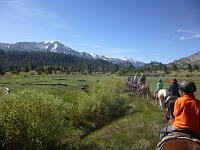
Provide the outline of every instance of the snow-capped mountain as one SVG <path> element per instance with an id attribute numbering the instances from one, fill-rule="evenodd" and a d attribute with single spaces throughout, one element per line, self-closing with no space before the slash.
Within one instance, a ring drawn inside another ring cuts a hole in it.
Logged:
<path id="1" fill-rule="evenodd" d="M 144 63 L 142 62 L 137 61 L 133 60 L 132 59 L 127 57 L 121 58 L 117 58 L 105 56 L 100 56 L 96 54 L 90 53 L 92 54 L 89 54 L 85 52 L 79 52 L 74 50 L 67 46 L 65 46 L 59 42 L 58 41 L 50 40 L 51 41 L 38 42 L 40 43 L 34 42 L 18 42 L 14 44 L 2 43 L 0 43 L 0 49 L 2 49 L 8 51 L 14 50 L 27 51 L 46 51 L 62 53 L 66 54 L 75 55 L 79 57 L 85 58 L 88 59 L 100 59 L 108 61 L 113 63 L 116 64 L 128 62 L 132 64 L 136 67 L 140 67 L 144 65 Z"/>

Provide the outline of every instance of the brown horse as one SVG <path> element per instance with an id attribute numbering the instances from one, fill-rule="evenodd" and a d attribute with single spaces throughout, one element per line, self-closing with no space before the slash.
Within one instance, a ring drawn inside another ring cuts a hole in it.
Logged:
<path id="1" fill-rule="evenodd" d="M 137 92 L 137 95 L 141 95 L 144 99 L 146 95 L 148 101 L 148 97 L 150 94 L 149 85 L 147 84 L 142 84 L 141 87 L 140 86 Z"/>
<path id="2" fill-rule="evenodd" d="M 137 83 L 136 83 L 132 85 L 131 89 L 133 92 L 133 94 L 137 95 Z"/>
<path id="3" fill-rule="evenodd" d="M 168 140 L 165 142 L 163 144 L 160 148 L 157 149 L 159 150 L 200 150 L 200 144 L 194 141 L 187 139 L 183 139 L 179 138 L 177 139 L 172 139 Z"/>
<path id="4" fill-rule="evenodd" d="M 174 114 L 173 116 L 175 101 L 176 101 L 178 97 L 176 96 L 167 96 L 167 97 L 164 103 L 164 108 L 166 108 L 166 117 L 167 121 L 174 119 Z"/>
<path id="5" fill-rule="evenodd" d="M 131 90 L 132 91 L 134 92 L 132 93 L 136 95 L 137 93 L 137 82 L 134 82 L 129 79 L 128 80 L 126 83 L 126 84 Z"/>

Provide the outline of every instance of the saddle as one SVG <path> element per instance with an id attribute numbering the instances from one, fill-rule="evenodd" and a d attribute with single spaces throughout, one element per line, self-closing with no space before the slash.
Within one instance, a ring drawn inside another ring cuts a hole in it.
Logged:
<path id="1" fill-rule="evenodd" d="M 200 137 L 196 134 L 190 131 L 186 130 L 175 130 L 170 132 L 165 136 L 163 137 L 161 141 L 157 144 L 157 150 L 161 150 L 160 149 L 164 144 L 166 141 L 174 139 L 186 139 L 194 142 L 200 144 Z"/>

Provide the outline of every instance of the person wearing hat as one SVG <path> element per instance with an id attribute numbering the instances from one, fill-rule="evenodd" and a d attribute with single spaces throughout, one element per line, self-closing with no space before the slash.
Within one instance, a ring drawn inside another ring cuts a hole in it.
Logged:
<path id="1" fill-rule="evenodd" d="M 187 81 L 187 80 L 180 83 L 180 89 L 182 93 L 183 96 L 177 99 L 175 103 L 174 110 L 174 114 L 175 118 L 173 124 L 173 126 L 177 129 L 182 129 L 189 130 L 195 133 L 197 133 L 200 137 L 200 101 L 195 98 L 194 91 L 195 93 L 197 89 L 195 83 L 191 81 Z"/>
<path id="2" fill-rule="evenodd" d="M 135 75 L 133 79 L 133 84 L 137 84 L 138 80 L 137 75 Z"/>
<path id="3" fill-rule="evenodd" d="M 139 80 L 139 82 L 137 86 L 137 89 L 139 89 L 142 84 L 145 84 L 146 80 L 146 76 L 144 74 L 140 74 L 142 75 Z"/>
<path id="4" fill-rule="evenodd" d="M 195 137 L 199 139 L 200 137 L 200 101 L 197 99 L 196 98 L 194 94 L 195 93 L 197 89 L 195 83 L 191 81 L 185 80 L 180 83 L 180 87 L 179 87 L 182 94 L 182 97 L 180 97 L 175 101 L 174 110 L 174 116 L 173 123 L 162 130 L 161 129 L 160 140 L 166 134 L 162 132 L 164 131 L 168 133 L 175 130 L 178 131 L 182 132 L 184 131 Z"/>
<path id="5" fill-rule="evenodd" d="M 179 84 L 176 82 L 178 82 L 176 78 L 172 78 L 170 82 L 171 82 L 170 86 L 169 87 L 169 95 L 171 96 L 175 96 L 180 97 L 179 90 Z"/>
<path id="6" fill-rule="evenodd" d="M 156 86 L 156 90 L 154 92 L 154 97 L 156 97 L 156 93 L 157 94 L 159 90 L 163 88 L 162 80 L 160 78 Z"/>

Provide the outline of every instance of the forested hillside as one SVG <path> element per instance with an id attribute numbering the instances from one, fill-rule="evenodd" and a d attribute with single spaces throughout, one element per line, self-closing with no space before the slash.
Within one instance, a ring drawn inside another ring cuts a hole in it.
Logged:
<path id="1" fill-rule="evenodd" d="M 87 73 L 96 72 L 110 72 L 108 71 L 114 72 L 118 71 L 123 65 L 113 64 L 110 62 L 102 60 L 94 60 L 81 58 L 76 56 L 59 53 L 35 51 L 7 51 L 0 50 L 0 74 L 2 74 L 6 72 L 11 72 L 15 74 L 17 74 L 22 71 L 27 72 L 31 70 L 35 70 L 40 75 L 42 71 L 48 74 L 52 74 L 52 72 L 56 72 L 57 71 L 70 73 L 71 72 L 82 72 L 82 74 L 85 70 Z M 134 68 L 133 65 L 128 64 L 130 65 L 125 65 L 125 68 L 129 69 Z"/>
<path id="2" fill-rule="evenodd" d="M 111 62 L 101 59 L 89 59 L 83 58 L 73 55 L 68 54 L 51 52 L 37 51 L 17 51 L 19 50 L 11 51 L 5 51 L 0 49 L 0 75 L 4 75 L 6 72 L 10 72 L 13 74 L 18 74 L 21 72 L 28 72 L 34 70 L 36 75 L 41 75 L 42 73 L 49 74 L 57 74 L 64 73 L 71 74 L 75 73 L 86 74 L 96 73 L 99 72 L 104 74 L 107 73 L 113 74 L 117 73 L 119 75 L 128 75 L 144 73 L 149 74 L 156 73 L 160 71 L 164 72 L 164 74 L 168 74 L 172 71 L 178 71 L 182 69 L 187 70 L 190 72 L 195 71 L 199 71 L 199 67 L 198 63 L 194 64 L 188 62 L 198 60 L 196 54 L 189 57 L 187 62 L 189 66 L 181 65 L 182 59 L 180 61 L 176 61 L 167 65 L 159 62 L 151 62 L 139 68 L 135 66 L 130 62 L 126 62 L 119 64 L 114 64 Z M 178 65 L 177 62 L 181 62 Z"/>

